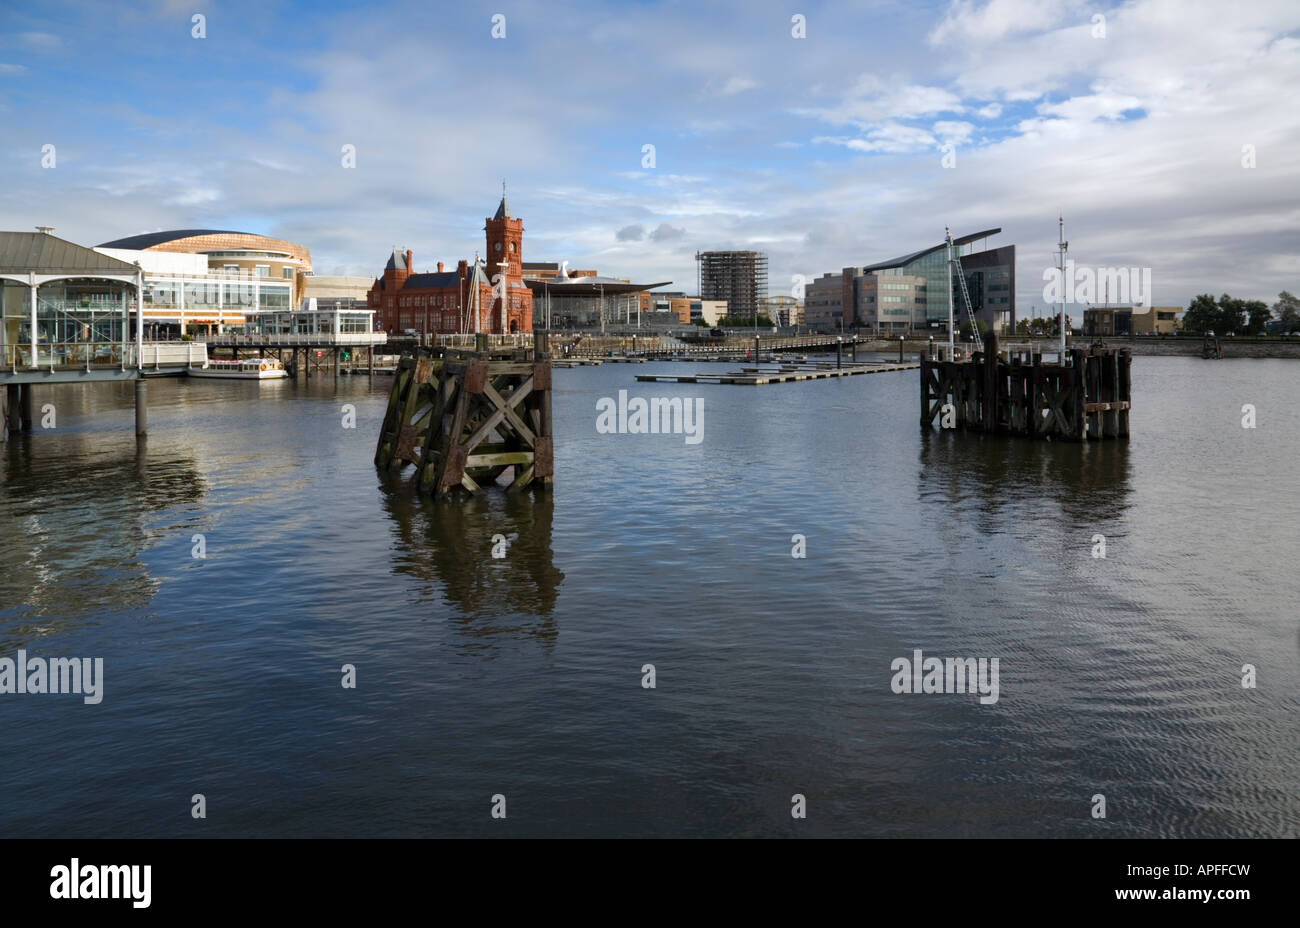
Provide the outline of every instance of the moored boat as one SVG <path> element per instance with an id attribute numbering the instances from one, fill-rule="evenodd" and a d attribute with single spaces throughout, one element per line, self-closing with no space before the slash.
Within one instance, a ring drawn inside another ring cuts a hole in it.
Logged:
<path id="1" fill-rule="evenodd" d="M 286 378 L 288 375 L 281 361 L 270 358 L 252 358 L 237 360 L 209 360 L 201 367 L 191 367 L 186 370 L 187 376 L 198 377 L 232 379 L 249 379 L 262 380 Z"/>

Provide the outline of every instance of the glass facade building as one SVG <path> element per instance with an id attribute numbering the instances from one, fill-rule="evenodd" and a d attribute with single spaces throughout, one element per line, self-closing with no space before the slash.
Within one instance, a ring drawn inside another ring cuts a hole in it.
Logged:
<path id="1" fill-rule="evenodd" d="M 953 239 L 952 254 L 959 260 L 976 317 L 989 325 L 1000 324 L 1015 329 L 1015 245 L 1008 245 L 993 249 L 975 250 L 975 243 L 1002 231 L 996 228 Z M 949 309 L 948 254 L 946 242 L 914 253 L 863 267 L 862 273 L 885 277 L 896 275 L 920 277 L 924 279 L 924 312 L 916 314 L 913 326 L 946 329 Z M 955 318 L 960 323 L 965 317 L 959 283 L 954 275 L 952 282 L 952 304 Z"/>
<path id="2" fill-rule="evenodd" d="M 266 312 L 254 314 L 235 334 L 262 335 L 318 335 L 325 336 L 369 333 L 374 331 L 374 310 L 362 309 L 334 309 L 292 312 L 288 311 Z"/>
<path id="3" fill-rule="evenodd" d="M 242 325 L 257 313 L 285 313 L 291 310 L 292 286 L 291 282 L 236 273 L 194 276 L 155 274 L 145 273 L 143 283 L 143 313 L 146 326 L 150 326 L 156 336 L 179 335 L 195 324 L 214 328 L 219 331 L 229 326 Z"/>

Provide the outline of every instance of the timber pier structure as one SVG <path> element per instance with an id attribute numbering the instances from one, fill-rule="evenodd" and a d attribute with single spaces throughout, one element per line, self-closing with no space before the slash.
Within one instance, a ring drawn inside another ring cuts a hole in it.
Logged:
<path id="1" fill-rule="evenodd" d="M 554 466 L 551 384 L 552 366 L 548 358 L 535 356 L 531 349 L 488 349 L 486 337 L 480 336 L 477 350 L 443 348 L 400 359 L 376 449 L 375 465 L 395 473 L 412 464 L 416 466 L 410 484 L 420 492 L 444 499 L 460 489 L 475 494 L 513 468 L 508 493 L 530 488 L 550 490 Z"/>
<path id="2" fill-rule="evenodd" d="M 1099 342 L 1085 349 L 1070 349 L 1064 352 L 1063 363 L 1044 364 L 1040 353 L 1009 350 L 1000 355 L 995 332 L 986 335 L 982 351 L 976 351 L 968 361 L 920 359 L 921 427 L 931 428 L 937 418 L 945 428 L 1084 442 L 1094 439 L 1128 439 L 1131 402 L 1131 352 L 1126 348 L 1111 348 Z"/>

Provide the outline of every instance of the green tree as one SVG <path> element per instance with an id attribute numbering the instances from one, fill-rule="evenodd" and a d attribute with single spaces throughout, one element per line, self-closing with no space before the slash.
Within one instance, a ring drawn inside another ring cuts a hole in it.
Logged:
<path id="1" fill-rule="evenodd" d="M 1300 325 L 1300 299 L 1285 290 L 1279 294 L 1278 299 L 1272 306 L 1272 311 L 1284 324 L 1284 331 L 1289 331 Z"/>
<path id="2" fill-rule="evenodd" d="M 1262 335 L 1266 333 L 1265 324 L 1270 319 L 1270 310 L 1267 304 L 1259 300 L 1252 300 L 1244 303 L 1244 308 L 1247 318 L 1247 333 L 1253 335 Z"/>
<path id="3" fill-rule="evenodd" d="M 1220 298 L 1218 304 L 1218 320 L 1215 330 L 1216 334 L 1222 335 L 1230 333 L 1243 334 L 1245 327 L 1245 301 L 1231 297 L 1225 293 Z"/>
<path id="4" fill-rule="evenodd" d="M 1219 323 L 1219 316 L 1218 307 L 1213 296 L 1206 294 L 1202 294 L 1195 297 L 1191 302 L 1183 317 L 1182 328 L 1184 332 L 1195 335 L 1216 329 Z"/>
<path id="5" fill-rule="evenodd" d="M 744 327 L 753 327 L 756 325 L 760 327 L 770 327 L 775 324 L 767 317 L 761 315 L 756 318 L 752 316 L 745 316 L 741 317 L 727 316 L 720 318 L 717 324 L 720 327 L 726 328 L 733 327 L 737 328 Z"/>

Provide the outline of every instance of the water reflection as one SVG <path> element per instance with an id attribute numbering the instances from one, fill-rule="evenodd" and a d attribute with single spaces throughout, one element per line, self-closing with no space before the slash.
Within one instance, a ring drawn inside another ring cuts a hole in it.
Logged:
<path id="1" fill-rule="evenodd" d="M 462 632 L 469 636 L 526 635 L 551 643 L 557 634 L 553 615 L 564 574 L 554 566 L 551 543 L 554 504 L 549 495 L 485 493 L 465 501 L 436 502 L 415 494 L 404 480 L 390 474 L 381 474 L 385 508 L 397 527 L 397 546 L 392 569 L 440 588 L 445 601 L 457 610 Z M 505 557 L 493 559 L 494 536 L 505 537 Z M 519 624 L 504 625 L 488 621 L 508 616 Z"/>
<path id="2" fill-rule="evenodd" d="M 194 459 L 171 450 L 165 459 L 148 460 L 146 445 L 104 448 L 102 435 L 67 433 L 17 437 L 0 447 L 0 506 L 9 528 L 0 539 L 0 620 L 6 620 L 0 646 L 19 644 L 50 631 L 48 618 L 73 619 L 148 603 L 159 584 L 140 555 L 161 531 L 152 525 L 158 513 L 201 500 L 208 490 Z"/>
<path id="3" fill-rule="evenodd" d="M 978 503 L 982 522 L 993 525 L 1003 516 L 1054 503 L 1068 520 L 1120 519 L 1129 508 L 1132 491 L 1132 462 L 1129 442 L 1108 441 L 1083 444 L 1026 440 L 1021 438 L 922 430 L 916 486 L 920 502 L 943 502 L 956 509 Z"/>

